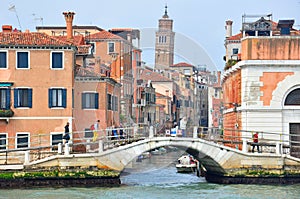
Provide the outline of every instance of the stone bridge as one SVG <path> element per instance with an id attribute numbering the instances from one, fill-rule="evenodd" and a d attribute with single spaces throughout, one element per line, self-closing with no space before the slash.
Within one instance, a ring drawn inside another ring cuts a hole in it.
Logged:
<path id="1" fill-rule="evenodd" d="M 159 147 L 169 146 L 173 146 L 185 151 L 194 156 L 206 170 L 206 179 L 211 182 L 226 183 L 270 183 L 269 181 L 277 183 L 278 179 L 281 182 L 291 178 L 285 177 L 293 177 L 294 182 L 300 182 L 300 159 L 285 154 L 265 153 L 251 153 L 245 152 L 212 142 L 197 138 L 165 137 L 149 138 L 111 149 L 98 153 L 79 154 L 57 155 L 40 160 L 28 163 L 24 166 L 29 169 L 53 167 L 68 168 L 87 168 L 96 167 L 100 169 L 109 169 L 121 172 L 126 166 L 138 156 L 143 153 Z"/>

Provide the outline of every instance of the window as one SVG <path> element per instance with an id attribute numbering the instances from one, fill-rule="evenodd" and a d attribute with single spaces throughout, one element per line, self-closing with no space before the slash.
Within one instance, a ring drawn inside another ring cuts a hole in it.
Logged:
<path id="1" fill-rule="evenodd" d="M 92 46 L 89 48 L 89 54 L 91 55 L 96 53 L 96 44 L 97 43 L 93 42 L 88 43 Z"/>
<path id="2" fill-rule="evenodd" d="M 108 52 L 111 53 L 115 52 L 115 43 L 111 42 L 109 42 L 108 45 Z"/>
<path id="3" fill-rule="evenodd" d="M 84 133 L 85 131 L 84 137 L 87 138 L 93 138 L 93 131 L 89 128 L 85 128 Z"/>
<path id="4" fill-rule="evenodd" d="M 7 68 L 7 52 L 0 52 L 0 68 Z"/>
<path id="5" fill-rule="evenodd" d="M 7 134 L 0 134 L 0 150 L 3 150 L 7 149 L 7 145 L 6 147 L 7 143 Z"/>
<path id="6" fill-rule="evenodd" d="M 98 104 L 99 94 L 97 93 L 82 93 L 82 109 L 97 109 L 99 108 Z"/>
<path id="7" fill-rule="evenodd" d="M 111 94 L 107 94 L 107 102 L 108 110 L 112 110 L 112 103 Z"/>
<path id="8" fill-rule="evenodd" d="M 184 75 L 191 75 L 191 70 L 189 69 L 184 69 L 183 71 Z"/>
<path id="9" fill-rule="evenodd" d="M 15 108 L 22 107 L 27 107 L 32 108 L 32 89 L 26 88 L 15 88 L 14 91 L 14 106 Z"/>
<path id="10" fill-rule="evenodd" d="M 29 133 L 17 133 L 16 140 L 16 148 L 25 148 L 29 147 Z"/>
<path id="11" fill-rule="evenodd" d="M 167 41 L 167 37 L 165 36 L 159 36 L 159 43 L 166 43 Z"/>
<path id="12" fill-rule="evenodd" d="M 282 27 L 280 31 L 281 35 L 290 35 L 290 28 L 288 27 Z"/>
<path id="13" fill-rule="evenodd" d="M 55 133 L 51 134 L 51 144 L 52 146 L 57 145 L 60 143 L 62 143 L 62 139 L 63 135 L 62 133 Z"/>
<path id="14" fill-rule="evenodd" d="M 112 96 L 112 110 L 114 111 L 118 111 L 118 97 L 114 96 Z"/>
<path id="15" fill-rule="evenodd" d="M 67 89 L 57 88 L 53 88 L 48 90 L 49 108 L 61 107 L 66 108 L 67 100 Z"/>
<path id="16" fill-rule="evenodd" d="M 0 109 L 6 109 L 4 110 L 10 109 L 10 89 L 6 88 L 2 88 L 1 90 L 0 88 Z"/>
<path id="17" fill-rule="evenodd" d="M 63 67 L 63 53 L 61 52 L 52 52 L 51 59 L 51 68 L 56 69 L 62 69 Z"/>
<path id="18" fill-rule="evenodd" d="M 232 54 L 235 55 L 239 54 L 238 53 L 238 48 L 233 48 L 232 50 Z"/>
<path id="19" fill-rule="evenodd" d="M 294 90 L 289 93 L 286 98 L 285 101 L 284 105 L 300 106 L 298 105 L 300 105 L 300 88 L 298 88 Z"/>
<path id="20" fill-rule="evenodd" d="M 29 67 L 29 52 L 17 52 L 17 68 L 20 69 L 28 69 Z"/>

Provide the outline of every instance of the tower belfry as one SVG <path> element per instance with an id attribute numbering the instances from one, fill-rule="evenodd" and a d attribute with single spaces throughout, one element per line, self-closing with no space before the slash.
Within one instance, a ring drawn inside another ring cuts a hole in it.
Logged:
<path id="1" fill-rule="evenodd" d="M 167 6 L 165 6 L 165 12 L 161 19 L 159 19 L 159 24 L 158 31 L 156 32 L 155 53 L 155 68 L 158 69 L 165 70 L 163 69 L 168 69 L 170 65 L 173 65 L 174 55 L 174 40 L 175 34 L 173 31 L 173 20 L 169 18 L 168 13 Z"/>

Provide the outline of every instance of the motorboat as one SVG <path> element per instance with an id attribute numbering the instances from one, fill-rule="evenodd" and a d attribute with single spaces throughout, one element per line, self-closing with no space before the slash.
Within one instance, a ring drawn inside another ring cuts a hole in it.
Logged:
<path id="1" fill-rule="evenodd" d="M 191 173 L 196 171 L 197 169 L 197 160 L 192 157 L 194 156 L 188 155 L 185 155 L 181 156 L 178 160 L 178 164 L 176 164 L 177 172 L 180 173 Z"/>
<path id="2" fill-rule="evenodd" d="M 164 147 L 160 147 L 160 148 L 152 150 L 151 153 L 153 155 L 161 155 L 167 153 L 167 151 Z"/>

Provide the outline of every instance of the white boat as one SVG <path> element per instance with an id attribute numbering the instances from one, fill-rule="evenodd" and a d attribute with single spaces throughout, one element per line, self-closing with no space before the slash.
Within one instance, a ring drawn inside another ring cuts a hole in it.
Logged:
<path id="1" fill-rule="evenodd" d="M 159 155 L 164 154 L 168 151 L 163 147 L 159 147 L 161 148 L 155 149 L 152 151 L 151 150 L 151 154 L 155 155 Z"/>
<path id="2" fill-rule="evenodd" d="M 176 164 L 177 172 L 180 173 L 188 173 L 195 172 L 197 169 L 197 160 L 192 157 L 193 156 L 187 155 L 183 155 L 185 156 L 181 156 L 178 160 L 178 164 Z"/>

